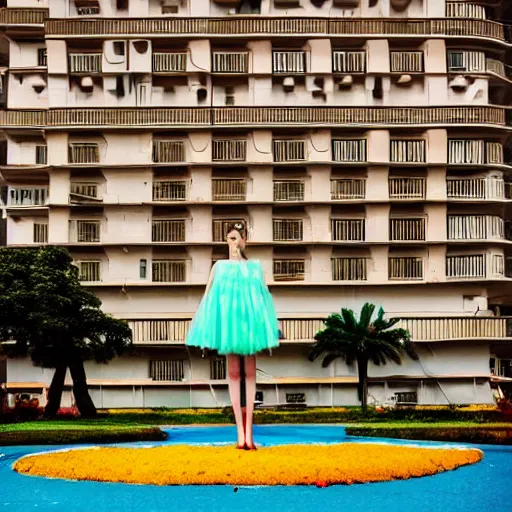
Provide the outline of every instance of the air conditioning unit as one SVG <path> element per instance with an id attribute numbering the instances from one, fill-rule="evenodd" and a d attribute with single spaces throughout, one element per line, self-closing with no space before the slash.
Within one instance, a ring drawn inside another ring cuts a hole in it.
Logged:
<path id="1" fill-rule="evenodd" d="M 130 56 L 129 63 L 129 67 L 131 72 L 152 73 L 152 52 L 151 41 L 147 40 L 130 40 L 129 45 Z"/>
<path id="2" fill-rule="evenodd" d="M 127 42 L 123 40 L 108 40 L 104 42 L 104 48 L 102 62 L 102 70 L 105 72 L 122 72 L 128 70 L 127 65 L 128 60 L 127 57 Z"/>
<path id="3" fill-rule="evenodd" d="M 283 88 L 285 92 L 293 92 L 295 86 L 295 82 L 294 77 L 285 77 L 283 80 Z"/>

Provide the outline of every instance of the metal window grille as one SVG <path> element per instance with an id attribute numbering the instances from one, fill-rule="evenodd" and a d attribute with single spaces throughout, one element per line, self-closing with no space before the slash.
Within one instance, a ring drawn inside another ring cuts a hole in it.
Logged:
<path id="1" fill-rule="evenodd" d="M 303 51 L 273 51 L 273 73 L 299 73 L 301 74 L 306 72 L 306 53 Z"/>
<path id="2" fill-rule="evenodd" d="M 419 218 L 405 219 L 399 218 L 392 218 L 389 223 L 390 235 L 390 241 L 420 241 L 425 240 L 425 218 Z"/>
<path id="3" fill-rule="evenodd" d="M 212 179 L 212 197 L 214 201 L 242 201 L 246 199 L 247 187 L 247 183 L 245 179 Z"/>
<path id="4" fill-rule="evenodd" d="M 36 243 L 48 243 L 48 224 L 44 223 L 34 223 L 33 234 L 33 242 Z"/>
<path id="5" fill-rule="evenodd" d="M 304 201 L 304 182 L 299 180 L 284 180 L 282 181 L 274 181 L 273 184 L 274 197 L 274 201 Z"/>
<path id="6" fill-rule="evenodd" d="M 447 53 L 448 61 L 448 71 L 453 72 L 486 72 L 486 58 L 484 52 L 474 51 L 450 51 Z"/>
<path id="7" fill-rule="evenodd" d="M 332 241 L 365 241 L 365 219 L 332 219 L 331 225 Z"/>
<path id="8" fill-rule="evenodd" d="M 333 160 L 339 162 L 367 162 L 367 143 L 366 139 L 356 139 L 354 140 L 332 140 Z"/>
<path id="9" fill-rule="evenodd" d="M 185 220 L 152 220 L 152 242 L 185 242 L 185 233 L 186 229 L 185 224 Z"/>
<path id="10" fill-rule="evenodd" d="M 186 282 L 186 261 L 182 260 L 154 260 L 152 263 L 152 278 L 153 282 Z"/>
<path id="11" fill-rule="evenodd" d="M 331 181 L 331 200 L 340 200 L 363 199 L 365 198 L 366 184 L 366 179 L 335 179 Z"/>
<path id="12" fill-rule="evenodd" d="M 152 195 L 153 201 L 185 201 L 187 197 L 188 182 L 184 181 L 159 181 L 153 183 L 153 193 Z"/>
<path id="13" fill-rule="evenodd" d="M 364 73 L 366 70 L 366 51 L 333 51 L 333 73 Z"/>
<path id="14" fill-rule="evenodd" d="M 212 59 L 212 72 L 217 73 L 248 73 L 249 53 L 247 52 L 213 52 Z"/>
<path id="15" fill-rule="evenodd" d="M 391 177 L 389 179 L 389 197 L 393 199 L 423 199 L 425 196 L 425 178 L 413 178 Z"/>
<path id="16" fill-rule="evenodd" d="M 239 223 L 246 224 L 244 219 L 217 219 L 212 221 L 212 238 L 214 242 L 225 242 L 227 237 L 229 227 L 235 223 Z"/>
<path id="17" fill-rule="evenodd" d="M 303 220 L 279 219 L 273 219 L 273 241 L 299 241 L 303 240 Z"/>
<path id="18" fill-rule="evenodd" d="M 306 160 L 306 141 L 302 140 L 273 140 L 273 154 L 275 162 L 297 161 Z"/>
<path id="19" fill-rule="evenodd" d="M 70 53 L 68 57 L 69 73 L 100 73 L 102 70 L 102 53 Z"/>
<path id="20" fill-rule="evenodd" d="M 100 159 L 99 154 L 99 145 L 96 143 L 73 143 L 69 145 L 69 163 L 83 163 L 87 164 L 92 163 L 99 163 Z"/>
<path id="21" fill-rule="evenodd" d="M 100 235 L 101 225 L 100 221 L 82 221 L 78 220 L 76 223 L 76 242 L 100 242 Z"/>
<path id="22" fill-rule="evenodd" d="M 46 145 L 36 145 L 35 150 L 35 160 L 36 164 L 41 165 L 46 165 L 47 163 L 47 156 L 48 154 Z"/>
<path id="23" fill-rule="evenodd" d="M 150 361 L 150 378 L 155 381 L 182 381 L 184 378 L 184 360 L 156 360 Z"/>
<path id="24" fill-rule="evenodd" d="M 274 259 L 273 264 L 273 273 L 274 281 L 303 281 L 305 277 L 305 259 L 296 259 L 292 260 L 288 259 Z"/>
<path id="25" fill-rule="evenodd" d="M 100 267 L 101 263 L 100 261 L 78 261 L 79 275 L 79 280 L 86 282 L 97 282 L 101 281 L 101 271 Z"/>
<path id="26" fill-rule="evenodd" d="M 218 139 L 213 141 L 212 152 L 212 161 L 246 161 L 247 145 L 247 140 L 238 140 L 228 139 L 222 140 Z"/>
<path id="27" fill-rule="evenodd" d="M 155 140 L 153 143 L 153 162 L 158 163 L 181 162 L 185 162 L 185 146 L 183 141 L 175 141 Z"/>
<path id="28" fill-rule="evenodd" d="M 392 140 L 391 144 L 390 161 L 398 163 L 424 163 L 426 160 L 426 145 L 424 140 Z"/>
<path id="29" fill-rule="evenodd" d="M 224 357 L 215 357 L 210 359 L 210 380 L 225 380 L 227 375 L 227 371 L 226 358 Z"/>
<path id="30" fill-rule="evenodd" d="M 419 280 L 423 279 L 423 258 L 419 257 L 389 257 L 389 280 Z"/>
<path id="31" fill-rule="evenodd" d="M 153 72 L 186 72 L 187 57 L 187 53 L 167 53 L 155 52 L 152 56 L 152 68 Z"/>
<path id="32" fill-rule="evenodd" d="M 467 255 L 447 256 L 446 261 L 446 278 L 482 278 L 486 276 L 485 259 L 484 254 L 480 254 L 476 255 Z"/>
<path id="33" fill-rule="evenodd" d="M 389 53 L 391 62 L 390 68 L 391 72 L 413 73 L 418 72 L 424 72 L 424 55 L 422 51 L 393 51 Z"/>
<path id="34" fill-rule="evenodd" d="M 28 188 L 8 187 L 8 206 L 41 206 L 47 204 L 49 192 L 47 187 L 33 188 Z"/>
<path id="35" fill-rule="evenodd" d="M 332 277 L 333 281 L 367 281 L 367 258 L 332 258 Z"/>

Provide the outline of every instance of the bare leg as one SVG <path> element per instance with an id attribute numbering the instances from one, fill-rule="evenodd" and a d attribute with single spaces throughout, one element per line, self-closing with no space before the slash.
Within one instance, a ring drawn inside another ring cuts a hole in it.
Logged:
<path id="1" fill-rule="evenodd" d="M 245 436 L 243 419 L 240 396 L 240 360 L 238 355 L 227 355 L 227 364 L 229 391 L 237 428 L 237 442 L 239 448 L 243 448 L 245 444 Z"/>
<path id="2" fill-rule="evenodd" d="M 246 394 L 246 419 L 245 428 L 246 444 L 249 449 L 255 449 L 253 438 L 253 418 L 254 404 L 256 389 L 256 356 L 247 356 L 245 359 Z"/>

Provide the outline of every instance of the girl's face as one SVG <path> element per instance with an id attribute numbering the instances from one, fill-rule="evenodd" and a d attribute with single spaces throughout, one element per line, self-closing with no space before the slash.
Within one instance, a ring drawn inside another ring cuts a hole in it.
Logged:
<path id="1" fill-rule="evenodd" d="M 245 249 L 245 240 L 237 230 L 231 230 L 227 235 L 227 241 L 231 255 L 237 253 L 239 249 Z"/>

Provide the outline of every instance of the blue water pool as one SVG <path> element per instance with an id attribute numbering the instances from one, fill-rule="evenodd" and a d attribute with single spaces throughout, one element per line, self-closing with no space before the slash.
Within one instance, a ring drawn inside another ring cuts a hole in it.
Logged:
<path id="1" fill-rule="evenodd" d="M 507 512 L 512 509 L 510 494 L 512 487 L 512 447 L 479 446 L 485 453 L 485 459 L 477 464 L 431 477 L 401 481 L 349 486 L 335 486 L 324 489 L 309 487 L 242 487 L 235 493 L 233 488 L 228 486 L 201 487 L 197 486 L 165 487 L 56 480 L 19 475 L 11 469 L 13 462 L 25 454 L 60 449 L 64 447 L 31 446 L 27 447 L 0 447 L 0 511 L 77 512 L 157 512 L 200 512 L 204 511 L 255 512 L 287 512 L 291 511 L 354 512 L 485 512 L 493 510 Z M 345 436 L 343 427 L 331 426 L 257 426 L 255 430 L 256 442 L 261 445 L 270 445 L 296 443 L 382 442 L 384 441 Z M 169 440 L 161 443 L 131 443 L 131 445 L 187 444 L 231 444 L 236 437 L 234 427 L 169 428 Z M 414 444 L 439 446 L 443 444 L 419 442 Z M 393 444 L 412 444 L 404 441 L 388 441 Z"/>

